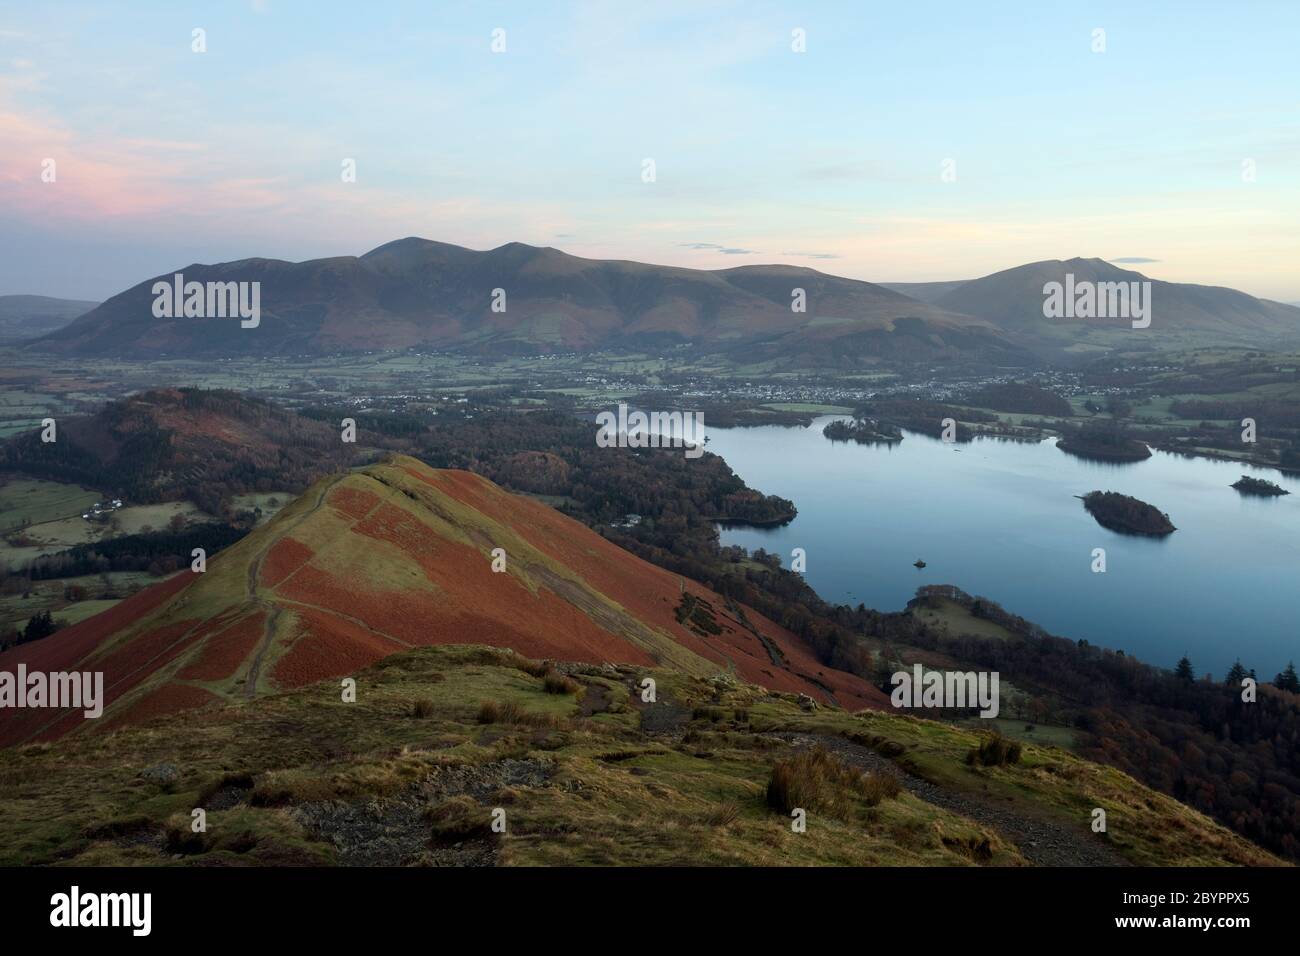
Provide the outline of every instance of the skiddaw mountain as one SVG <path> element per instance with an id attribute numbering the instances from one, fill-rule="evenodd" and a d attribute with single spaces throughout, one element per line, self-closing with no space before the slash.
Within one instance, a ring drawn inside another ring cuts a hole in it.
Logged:
<path id="1" fill-rule="evenodd" d="M 419 347 L 463 350 L 495 357 L 615 348 L 660 348 L 687 344 L 709 353 L 744 353 L 746 358 L 776 358 L 842 364 L 873 357 L 928 360 L 971 355 L 1012 362 L 1026 357 L 984 321 L 937 308 L 873 284 L 780 264 L 711 271 L 579 258 L 554 249 L 513 243 L 485 252 L 409 237 L 360 255 L 295 263 L 265 259 L 183 267 L 147 280 L 114 297 L 61 332 L 34 343 L 33 348 L 70 355 L 143 358 L 327 353 Z M 238 318 L 154 317 L 154 282 L 171 282 L 178 271 L 186 282 L 259 282 L 261 315 L 256 328 L 242 328 Z M 796 289 L 804 292 L 806 312 L 795 308 Z"/>
<path id="2" fill-rule="evenodd" d="M 26 346 L 69 356 L 136 358 L 307 355 L 415 348 L 456 350 L 489 357 L 626 349 L 685 349 L 747 363 L 847 368 L 875 361 L 974 362 L 1012 366 L 1112 349 L 1153 350 L 1203 346 L 1294 347 L 1300 345 L 1300 308 L 1220 287 L 1163 282 L 1097 259 L 1045 260 L 966 281 L 881 285 L 787 265 L 758 265 L 710 271 L 624 261 L 585 259 L 558 250 L 515 243 L 484 251 L 408 237 L 359 256 L 292 262 L 259 258 L 212 265 L 192 264 L 147 280 L 111 298 L 73 323 Z M 1044 315 L 1044 286 L 1070 278 L 1075 283 L 1135 283 L 1150 300 L 1151 326 L 1136 330 L 1126 318 L 1050 318 Z M 238 317 L 157 317 L 154 311 L 156 281 L 171 286 L 179 272 L 185 283 L 258 283 L 260 314 L 254 327 L 242 327 Z"/>

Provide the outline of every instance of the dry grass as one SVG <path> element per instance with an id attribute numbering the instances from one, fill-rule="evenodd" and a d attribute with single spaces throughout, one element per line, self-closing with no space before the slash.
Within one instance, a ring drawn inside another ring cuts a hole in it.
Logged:
<path id="1" fill-rule="evenodd" d="M 846 764 L 820 746 L 776 761 L 773 765 L 766 793 L 768 805 L 786 814 L 796 809 L 827 814 L 840 819 L 850 819 L 858 802 L 874 807 L 884 799 L 896 797 L 902 789 L 895 778 L 885 774 L 866 774 Z"/>
<path id="2" fill-rule="evenodd" d="M 475 720 L 481 724 L 510 724 L 544 728 L 559 728 L 567 725 L 567 720 L 552 714 L 530 712 L 526 711 L 514 701 L 485 700 L 481 704 Z"/>
<path id="3" fill-rule="evenodd" d="M 543 689 L 550 694 L 561 694 L 568 695 L 575 694 L 582 688 L 579 683 L 566 676 L 554 671 L 548 671 L 543 678 Z"/>

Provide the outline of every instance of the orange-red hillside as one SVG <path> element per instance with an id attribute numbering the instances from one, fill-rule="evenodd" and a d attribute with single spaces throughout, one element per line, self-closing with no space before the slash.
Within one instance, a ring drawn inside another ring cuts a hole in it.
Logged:
<path id="1" fill-rule="evenodd" d="M 819 664 L 803 641 L 752 610 L 632 556 L 579 523 L 532 499 L 511 494 L 473 473 L 431 469 L 412 458 L 396 456 L 382 463 L 322 480 L 270 522 L 211 561 L 205 574 L 185 573 L 47 639 L 0 654 L 0 671 L 25 662 L 31 670 L 104 672 L 105 716 L 91 722 L 75 712 L 11 710 L 0 723 L 0 745 L 120 725 L 222 699 L 239 699 L 349 673 L 402 648 L 434 644 L 479 643 L 510 647 L 529 657 L 664 666 L 704 676 L 729 669 L 747 681 L 856 708 L 882 704 L 884 696 L 859 678 Z M 504 560 L 504 570 L 494 570 L 494 554 Z"/>

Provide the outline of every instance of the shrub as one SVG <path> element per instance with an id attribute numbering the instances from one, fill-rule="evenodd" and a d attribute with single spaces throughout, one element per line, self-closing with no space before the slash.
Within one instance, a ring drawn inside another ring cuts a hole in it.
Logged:
<path id="1" fill-rule="evenodd" d="M 428 698 L 420 698 L 413 703 L 411 712 L 413 717 L 421 719 L 426 719 L 432 717 L 435 712 L 435 706 L 432 700 Z"/>
<path id="2" fill-rule="evenodd" d="M 872 772 L 863 776 L 860 785 L 862 794 L 868 805 L 874 807 L 884 800 L 898 798 L 902 788 L 898 779 L 890 773 L 882 773 Z"/>
<path id="3" fill-rule="evenodd" d="M 512 701 L 503 702 L 491 700 L 481 702 L 476 722 L 484 724 L 501 723 L 517 723 L 521 715 L 520 709 L 516 703 Z"/>
<path id="4" fill-rule="evenodd" d="M 866 775 L 842 762 L 823 748 L 819 746 L 776 761 L 773 766 L 767 789 L 766 797 L 768 805 L 786 814 L 797 808 L 825 813 L 842 818 L 849 816 L 855 798 L 863 798 L 872 806 L 886 797 L 896 796 L 899 791 L 897 780 L 877 774 Z"/>
<path id="5" fill-rule="evenodd" d="M 996 732 L 984 738 L 977 748 L 973 748 L 967 755 L 967 763 L 971 765 L 994 766 L 1001 766 L 1018 763 L 1021 757 L 1021 746 L 1020 742 L 1009 740 Z"/>
<path id="6" fill-rule="evenodd" d="M 482 702 L 476 718 L 478 723 L 485 724 L 499 723 L 504 724 L 518 724 L 541 728 L 559 728 L 567 726 L 567 721 L 552 714 L 526 712 L 516 703 L 512 701 L 503 702 L 490 700 Z"/>
<path id="7" fill-rule="evenodd" d="M 543 678 L 543 689 L 550 694 L 576 694 L 581 686 L 577 682 L 566 676 L 554 671 L 548 671 Z"/>

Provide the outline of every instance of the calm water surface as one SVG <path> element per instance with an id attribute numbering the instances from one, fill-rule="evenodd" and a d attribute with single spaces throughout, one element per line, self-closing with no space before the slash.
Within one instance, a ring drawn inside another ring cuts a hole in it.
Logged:
<path id="1" fill-rule="evenodd" d="M 1052 442 L 1017 443 L 987 439 L 954 446 L 909 431 L 901 443 L 890 446 L 831 442 L 820 433 L 830 415 L 807 427 L 709 428 L 709 450 L 722 456 L 752 488 L 793 499 L 800 513 L 791 524 L 777 529 L 721 528 L 722 542 L 776 552 L 788 568 L 793 547 L 806 549 L 808 582 L 828 601 L 900 610 L 923 583 L 948 583 L 990 599 L 1060 635 L 1123 650 L 1155 665 L 1170 666 L 1185 652 L 1197 670 L 1221 677 L 1236 657 L 1268 680 L 1291 659 L 1300 660 L 1300 482 L 1272 470 L 1156 452 L 1148 461 L 1123 466 L 1088 462 L 1059 451 Z M 1161 540 L 1120 535 L 1100 527 L 1074 496 L 1109 489 L 1140 498 L 1167 512 L 1178 531 Z M 1229 487 L 1243 472 L 1277 482 L 1293 494 L 1271 499 L 1246 497 Z M 1092 550 L 1106 550 L 1107 573 L 1091 573 Z M 911 564 L 920 557 L 929 565 L 920 571 Z"/>

